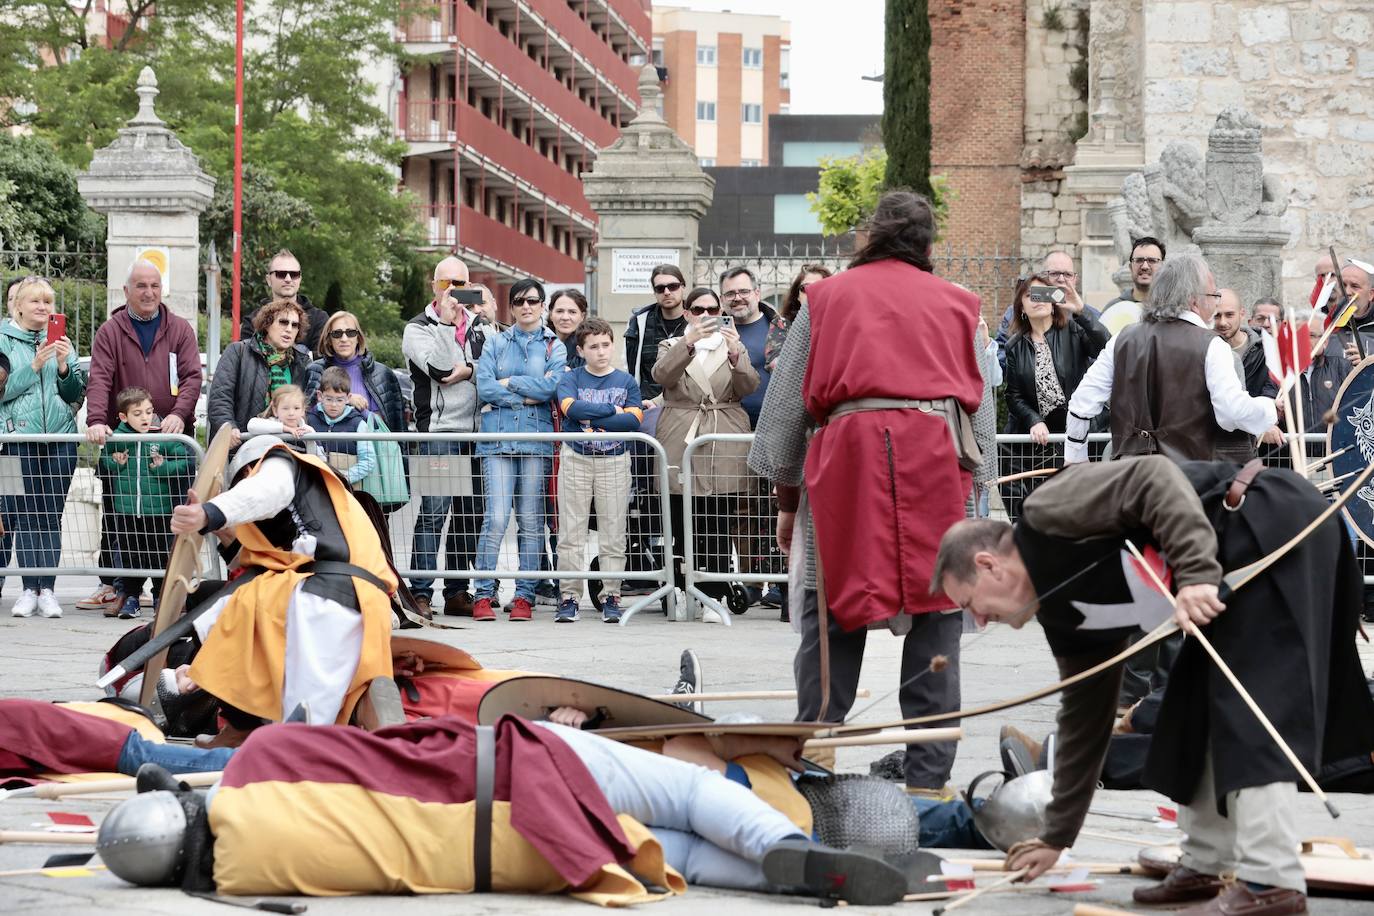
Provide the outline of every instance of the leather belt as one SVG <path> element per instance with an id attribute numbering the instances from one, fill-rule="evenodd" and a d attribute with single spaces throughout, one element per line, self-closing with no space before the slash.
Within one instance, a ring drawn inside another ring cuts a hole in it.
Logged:
<path id="1" fill-rule="evenodd" d="M 1261 460 L 1257 458 L 1249 461 L 1242 468 L 1231 483 L 1224 498 L 1225 508 L 1231 511 L 1239 510 L 1244 501 L 1246 492 L 1257 476 L 1265 467 Z"/>
<path id="2" fill-rule="evenodd" d="M 491 891 L 492 816 L 495 774 L 495 752 L 496 744 L 494 726 L 475 726 L 475 760 L 476 768 L 475 791 L 475 816 L 473 842 L 474 892 L 483 893 Z"/>
<path id="3" fill-rule="evenodd" d="M 299 572 L 314 575 L 342 575 L 359 579 L 377 588 L 389 597 L 390 593 L 390 588 L 385 581 L 364 568 L 343 561 L 327 560 L 320 560 L 307 563 L 298 568 Z"/>
<path id="4" fill-rule="evenodd" d="M 867 411 L 899 409 L 910 409 L 919 410 L 925 413 L 945 413 L 949 399 L 903 399 L 868 397 L 842 402 L 830 410 L 823 425 L 848 414 Z"/>

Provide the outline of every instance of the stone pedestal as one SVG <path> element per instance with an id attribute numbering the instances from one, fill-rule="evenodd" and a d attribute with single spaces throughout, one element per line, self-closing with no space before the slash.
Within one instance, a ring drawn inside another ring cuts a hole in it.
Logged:
<path id="1" fill-rule="evenodd" d="M 595 280 L 598 312 L 622 334 L 631 310 L 654 301 L 649 272 L 658 263 L 676 263 L 691 283 L 700 222 L 713 198 L 714 179 L 702 171 L 695 153 L 668 125 L 659 110 L 662 94 L 655 66 L 644 66 L 638 82 L 641 102 L 638 116 L 623 128 L 621 137 L 599 154 L 591 171 L 583 176 L 585 198 L 600 217 Z"/>
<path id="2" fill-rule="evenodd" d="M 89 170 L 78 176 L 78 189 L 90 207 L 108 216 L 107 245 L 108 263 L 107 278 L 108 310 L 124 303 L 123 288 L 131 262 L 142 254 L 162 269 L 164 302 L 177 314 L 196 324 L 200 272 L 198 218 L 211 201 L 216 181 L 202 170 L 195 154 L 177 139 L 153 110 L 158 87 L 151 67 L 144 67 L 138 79 L 139 110 L 109 146 L 94 153 Z"/>
<path id="3" fill-rule="evenodd" d="M 1247 308 L 1258 299 L 1264 297 L 1281 298 L 1283 285 L 1282 278 L 1283 249 L 1290 239 L 1291 231 L 1279 218 L 1259 218 L 1240 225 L 1213 223 L 1204 224 L 1194 232 L 1193 238 L 1214 274 L 1218 287 L 1234 289 L 1239 295 L 1240 300 Z"/>

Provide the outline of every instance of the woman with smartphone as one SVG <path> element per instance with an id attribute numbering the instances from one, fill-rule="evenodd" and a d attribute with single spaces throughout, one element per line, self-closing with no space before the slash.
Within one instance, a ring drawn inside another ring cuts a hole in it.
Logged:
<path id="1" fill-rule="evenodd" d="M 66 335 L 65 316 L 56 314 L 53 286 L 39 276 L 20 279 L 12 293 L 11 317 L 0 324 L 0 351 L 9 359 L 11 370 L 0 404 L 17 435 L 57 435 L 77 433 L 75 415 L 84 398 L 86 380 L 73 345 Z M 60 564 L 62 541 L 61 527 L 66 498 L 76 466 L 76 442 L 16 442 L 11 453 L 19 457 L 24 494 L 8 498 L 7 518 L 13 526 L 18 566 L 28 569 L 55 568 Z M 12 617 L 30 617 L 37 611 L 42 617 L 57 618 L 63 613 L 53 593 L 55 575 L 23 575 L 23 593 L 11 608 Z"/>
<path id="2" fill-rule="evenodd" d="M 669 461 L 670 505 L 677 585 L 685 587 L 683 512 L 691 509 L 694 522 L 694 549 L 699 567 L 714 572 L 728 572 L 735 496 L 744 489 L 751 474 L 746 464 L 748 442 L 716 442 L 695 450 L 692 465 L 693 500 L 691 507 L 684 507 L 680 477 L 687 443 L 701 435 L 751 433 L 751 423 L 740 401 L 761 383 L 729 315 L 712 289 L 701 287 L 692 290 L 684 301 L 687 324 L 684 336 L 662 341 L 652 371 L 653 379 L 662 386 L 663 405 L 655 433 Z M 713 583 L 703 591 L 724 594 L 724 585 Z"/>
<path id="3" fill-rule="evenodd" d="M 1049 435 L 1066 431 L 1067 405 L 1095 356 L 1103 349 L 1111 334 L 1097 319 L 1087 316 L 1080 298 L 1073 305 L 1046 276 L 1036 275 L 1021 279 L 1016 286 L 1011 334 L 1006 347 L 1005 394 L 1008 410 L 1007 433 L 1029 435 L 1032 442 L 1001 447 L 1010 452 L 1007 470 L 1014 473 L 1062 464 L 1063 446 L 1050 446 Z M 1002 498 L 1010 519 L 1018 518 L 1021 501 L 1045 478 L 1033 477 L 1003 485 Z"/>

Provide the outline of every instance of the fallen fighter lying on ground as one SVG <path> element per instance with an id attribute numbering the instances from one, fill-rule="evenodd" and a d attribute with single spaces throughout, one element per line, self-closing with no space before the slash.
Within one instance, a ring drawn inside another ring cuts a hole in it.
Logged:
<path id="1" fill-rule="evenodd" d="M 745 788 L 707 769 L 553 723 L 539 724 L 506 715 L 489 732 L 447 716 L 368 733 L 357 728 L 284 724 L 258 728 L 227 763 L 223 779 L 207 796 L 171 791 L 176 779 L 162 772 L 163 788 L 121 803 L 102 824 L 97 848 L 112 872 L 135 883 L 234 894 L 442 893 L 481 890 L 572 894 L 592 902 L 623 903 L 655 899 L 654 886 L 676 894 L 686 890 L 682 879 L 728 888 L 801 892 L 864 904 L 895 903 L 908 888 L 905 874 L 874 856 L 821 846 Z M 168 833 L 185 836 L 173 845 L 164 841 Z"/>

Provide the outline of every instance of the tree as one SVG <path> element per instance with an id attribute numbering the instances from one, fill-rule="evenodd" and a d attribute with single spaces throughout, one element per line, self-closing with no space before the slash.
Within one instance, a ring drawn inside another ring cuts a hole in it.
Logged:
<path id="1" fill-rule="evenodd" d="M 87 208 L 78 191 L 73 169 L 61 160 L 50 144 L 38 138 L 0 133 L 0 232 L 7 248 L 31 250 L 94 246 L 104 239 L 104 219 Z"/>
<path id="2" fill-rule="evenodd" d="M 859 227 L 872 215 L 885 186 L 885 176 L 889 167 L 889 157 L 884 149 L 878 148 L 856 156 L 840 158 L 824 157 L 820 160 L 821 169 L 817 191 L 807 195 L 811 211 L 817 215 L 826 236 L 842 235 Z M 947 221 L 950 201 L 956 196 L 943 176 L 930 176 L 928 193 L 938 228 L 942 229 Z"/>
<path id="3" fill-rule="evenodd" d="M 884 184 L 888 188 L 907 188 L 933 198 L 931 183 L 930 60 L 931 33 L 926 0 L 886 0 L 885 31 L 884 104 L 882 131 L 884 145 L 889 154 Z"/>

